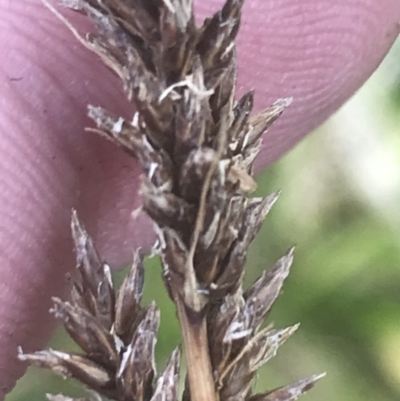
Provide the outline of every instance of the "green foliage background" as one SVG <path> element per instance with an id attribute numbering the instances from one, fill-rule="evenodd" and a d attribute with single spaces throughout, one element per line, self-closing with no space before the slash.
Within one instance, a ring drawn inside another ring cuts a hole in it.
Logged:
<path id="1" fill-rule="evenodd" d="M 301 322 L 300 329 L 282 348 L 276 357 L 261 372 L 256 383 L 257 389 L 262 390 L 283 385 L 314 373 L 327 371 L 328 375 L 305 397 L 303 401 L 359 401 L 394 401 L 400 399 L 400 84 L 400 41 L 389 56 L 363 89 L 338 113 L 327 123 L 259 177 L 258 194 L 266 195 L 279 189 L 283 190 L 281 198 L 273 209 L 251 250 L 246 279 L 250 283 L 283 254 L 290 245 L 297 244 L 297 251 L 292 272 L 270 318 L 277 328 Z M 162 324 L 157 350 L 157 356 L 161 369 L 170 351 L 180 342 L 179 331 L 172 305 L 164 292 L 157 260 L 147 260 L 145 301 L 156 299 L 162 311 Z M 9 396 L 6 401 L 44 400 L 46 392 L 75 396 L 82 394 L 80 386 L 72 381 L 67 381 L 32 367 Z M 68 350 L 73 347 L 61 329 L 49 344 L 52 348 Z M 115 278 L 121 281 L 122 272 Z"/>

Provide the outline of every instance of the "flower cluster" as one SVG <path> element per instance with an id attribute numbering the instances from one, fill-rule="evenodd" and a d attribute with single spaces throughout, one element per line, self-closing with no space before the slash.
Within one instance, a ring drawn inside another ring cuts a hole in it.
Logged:
<path id="1" fill-rule="evenodd" d="M 122 80 L 126 94 L 137 110 L 131 122 L 98 107 L 89 106 L 89 115 L 97 125 L 96 131 L 139 160 L 144 173 L 142 182 L 143 210 L 153 221 L 159 239 L 153 250 L 161 256 L 165 286 L 176 307 L 181 327 L 188 372 L 183 399 L 197 401 L 292 401 L 311 388 L 320 375 L 263 394 L 252 395 L 251 384 L 257 370 L 274 355 L 279 347 L 296 329 L 298 325 L 281 330 L 261 327 L 280 291 L 293 259 L 293 248 L 247 290 L 243 289 L 242 282 L 247 252 L 263 221 L 278 197 L 278 193 L 262 198 L 248 196 L 257 188 L 252 175 L 254 161 L 261 147 L 261 136 L 290 103 L 290 99 L 281 99 L 260 113 L 252 116 L 253 91 L 234 101 L 237 71 L 235 39 L 239 30 L 243 0 L 227 0 L 222 9 L 200 27 L 195 26 L 192 0 L 64 0 L 64 5 L 90 16 L 98 31 L 84 38 L 71 28 L 84 45 L 96 53 Z M 108 267 L 98 256 L 88 235 L 74 213 L 72 224 L 79 276 L 71 285 L 71 303 L 56 299 L 53 311 L 83 351 L 85 355 L 72 355 L 50 350 L 21 356 L 25 360 L 48 367 L 61 374 L 75 377 L 102 395 L 120 401 L 176 401 L 178 394 L 179 350 L 174 351 L 166 368 L 154 387 L 154 347 L 157 336 L 159 314 L 154 304 L 144 307 L 140 305 L 143 283 L 142 257 L 137 252 L 131 271 L 117 294 L 113 288 Z"/>

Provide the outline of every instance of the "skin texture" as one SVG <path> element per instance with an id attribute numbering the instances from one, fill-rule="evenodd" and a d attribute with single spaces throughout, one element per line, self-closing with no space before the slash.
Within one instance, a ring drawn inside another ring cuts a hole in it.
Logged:
<path id="1" fill-rule="evenodd" d="M 25 368 L 16 360 L 17 346 L 21 345 L 26 352 L 43 347 L 51 332 L 53 319 L 48 315 L 51 295 L 62 295 L 65 282 L 65 273 L 74 266 L 69 226 L 70 209 L 76 207 L 107 261 L 117 267 L 129 262 L 134 245 L 148 246 L 151 240 L 150 226 L 142 219 L 135 221 L 130 216 L 138 203 L 139 172 L 133 160 L 104 140 L 82 130 L 92 124 L 85 116 L 87 103 L 99 105 L 128 116 L 132 115 L 132 108 L 124 102 L 120 84 L 98 59 L 79 44 L 66 27 L 37 0 L 0 0 L 0 211 L 0 399 L 10 390 Z M 321 123 L 355 92 L 377 67 L 399 33 L 400 2 L 395 0 L 246 0 L 239 42 L 239 93 L 256 88 L 256 111 L 281 97 L 294 96 L 294 102 L 284 115 L 265 136 L 264 149 L 258 161 L 258 169 L 267 167 Z M 196 13 L 200 20 L 223 4 L 221 0 L 204 0 L 196 2 Z M 82 16 L 63 10 L 63 14 L 83 33 L 91 28 Z"/>

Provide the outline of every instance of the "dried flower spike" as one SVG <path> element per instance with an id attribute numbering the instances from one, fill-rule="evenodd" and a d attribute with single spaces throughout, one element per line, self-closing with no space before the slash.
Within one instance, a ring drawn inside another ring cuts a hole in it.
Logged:
<path id="1" fill-rule="evenodd" d="M 56 11 L 49 6 L 68 25 L 83 44 L 98 55 L 121 79 L 127 96 L 137 110 L 131 122 L 98 107 L 89 106 L 89 115 L 98 126 L 94 130 L 140 161 L 144 172 L 142 185 L 143 209 L 152 219 L 159 238 L 154 250 L 161 255 L 165 285 L 176 307 L 181 328 L 187 363 L 188 373 L 183 399 L 194 401 L 292 401 L 311 388 L 321 376 L 315 376 L 286 387 L 255 395 L 251 391 L 252 380 L 260 367 L 275 355 L 280 345 L 290 337 L 298 326 L 277 330 L 261 327 L 280 291 L 293 259 L 293 248 L 245 292 L 241 286 L 248 249 L 280 193 L 263 198 L 249 198 L 256 186 L 252 173 L 254 161 L 261 147 L 261 136 L 290 103 L 292 99 L 281 99 L 257 115 L 251 116 L 254 93 L 249 92 L 236 102 L 235 95 L 237 70 L 235 41 L 240 25 L 243 0 L 227 0 L 222 9 L 200 27 L 195 26 L 192 0 L 63 0 L 64 5 L 88 16 L 97 27 L 97 33 L 83 37 Z M 160 314 L 154 304 L 146 307 L 141 305 L 144 275 L 141 255 L 136 253 L 131 270 L 118 293 L 113 288 L 109 267 L 100 259 L 86 231 L 74 212 L 72 222 L 72 229 L 77 255 L 78 278 L 71 285 L 71 303 L 55 299 L 53 311 L 82 350 L 83 355 L 72 355 L 50 350 L 27 355 L 21 354 L 20 358 L 51 369 L 65 376 L 73 376 L 100 394 L 119 401 L 176 401 L 178 392 L 179 350 L 174 351 L 166 368 L 154 387 L 155 372 L 154 351 Z"/>

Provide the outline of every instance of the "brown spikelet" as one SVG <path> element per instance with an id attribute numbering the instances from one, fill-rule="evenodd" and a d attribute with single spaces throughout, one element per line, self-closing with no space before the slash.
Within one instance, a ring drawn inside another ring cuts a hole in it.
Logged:
<path id="1" fill-rule="evenodd" d="M 70 335 L 83 351 L 82 355 L 71 354 L 50 350 L 27 354 L 20 353 L 20 358 L 36 365 L 48 368 L 65 377 L 74 377 L 93 390 L 111 399 L 127 401 L 132 400 L 150 400 L 153 393 L 152 383 L 155 374 L 154 351 L 159 323 L 159 313 L 154 303 L 144 308 L 140 303 L 144 285 L 142 257 L 139 252 L 136 253 L 130 270 L 118 293 L 114 289 L 109 269 L 105 263 L 101 261 L 86 230 L 73 211 L 72 230 L 77 257 L 77 273 L 72 283 L 71 302 L 64 302 L 56 298 L 51 312 L 61 321 Z M 179 358 L 176 351 L 173 353 L 176 365 Z"/>
<path id="2" fill-rule="evenodd" d="M 98 30 L 84 37 L 64 20 L 81 42 L 100 57 L 121 79 L 127 96 L 137 110 L 131 122 L 96 106 L 89 106 L 88 113 L 97 126 L 94 130 L 140 161 L 143 171 L 142 189 L 143 209 L 153 221 L 159 238 L 153 250 L 161 256 L 165 285 L 175 305 L 181 327 L 188 371 L 183 397 L 184 401 L 293 401 L 313 386 L 319 375 L 264 394 L 252 395 L 252 380 L 260 367 L 275 355 L 278 349 L 297 329 L 298 325 L 284 329 L 260 328 L 281 291 L 293 260 L 293 249 L 289 250 L 271 270 L 267 271 L 247 290 L 243 290 L 242 281 L 248 249 L 280 193 L 275 193 L 264 198 L 250 198 L 257 185 L 252 175 L 254 161 L 260 149 L 262 135 L 290 104 L 291 99 L 280 99 L 260 113 L 251 116 L 255 93 L 249 92 L 236 102 L 235 97 L 237 68 L 235 39 L 239 30 L 244 0 L 227 0 L 220 11 L 197 27 L 195 23 L 192 0 L 63 0 L 64 5 L 89 16 Z M 144 277 L 142 255 L 137 251 L 130 272 L 118 292 L 114 289 L 108 265 L 99 257 L 90 238 L 74 212 L 72 220 L 72 230 L 77 256 L 77 274 L 71 285 L 71 302 L 54 299 L 53 311 L 82 350 L 82 355 L 72 355 L 50 350 L 19 356 L 24 360 L 49 368 L 62 375 L 75 377 L 100 394 L 119 401 L 175 401 L 178 397 L 179 349 L 173 352 L 163 374 L 156 379 L 154 352 L 160 315 L 155 305 L 141 306 Z M 53 401 L 67 401 L 60 396 L 53 396 Z M 49 6 L 62 19 L 61 15 Z"/>

